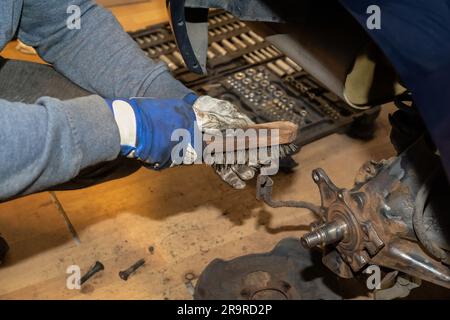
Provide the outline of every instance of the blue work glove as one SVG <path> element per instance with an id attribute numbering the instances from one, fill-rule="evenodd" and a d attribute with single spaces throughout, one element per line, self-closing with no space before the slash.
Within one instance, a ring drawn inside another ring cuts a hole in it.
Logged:
<path id="1" fill-rule="evenodd" d="M 171 152 L 177 141 L 171 141 L 171 136 L 174 130 L 179 129 L 187 129 L 193 138 L 194 134 L 194 125 L 196 118 L 192 106 L 195 101 L 198 97 L 193 93 L 188 95 L 183 99 L 168 99 L 136 98 L 128 99 L 106 100 L 113 112 L 118 125 L 121 139 L 121 155 L 131 158 L 136 158 L 150 165 L 155 169 L 161 169 L 169 167 L 172 163 L 171 158 Z"/>
<path id="2" fill-rule="evenodd" d="M 247 116 L 238 111 L 232 103 L 207 96 L 198 97 L 192 93 L 181 99 L 132 98 L 128 99 L 106 100 L 113 113 L 120 132 L 121 146 L 121 154 L 130 158 L 136 158 L 150 165 L 155 169 L 163 169 L 176 164 L 187 163 L 193 163 L 197 156 L 196 149 L 188 148 L 182 162 L 171 159 L 172 150 L 179 141 L 171 141 L 172 133 L 177 129 L 185 129 L 189 131 L 191 139 L 190 146 L 196 146 L 195 141 L 194 126 L 198 125 L 205 133 L 209 130 L 220 130 L 246 127 L 253 123 Z M 253 178 L 257 169 L 253 166 L 238 164 L 226 166 L 214 164 L 213 166 L 217 174 L 226 182 L 236 189 L 245 188 L 245 181 Z"/>

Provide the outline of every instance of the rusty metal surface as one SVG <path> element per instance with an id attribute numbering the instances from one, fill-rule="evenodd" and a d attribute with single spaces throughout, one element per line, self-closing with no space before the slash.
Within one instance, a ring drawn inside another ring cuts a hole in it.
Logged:
<path id="1" fill-rule="evenodd" d="M 271 252 L 259 254 L 253 254 L 241 257 L 228 261 L 217 259 L 211 262 L 200 276 L 195 289 L 194 298 L 200 300 L 214 299 L 249 300 L 277 299 L 282 300 L 313 299 L 330 299 L 334 300 L 355 297 L 367 294 L 367 290 L 357 279 L 340 280 L 320 263 L 321 255 L 320 251 L 313 251 L 302 248 L 299 239 L 287 238 L 279 242 Z"/>
<path id="2" fill-rule="evenodd" d="M 384 288 L 375 291 L 375 300 L 391 300 L 401 298 L 405 298 L 410 295 L 411 291 L 421 286 L 422 282 L 420 279 L 403 275 L 398 275 L 398 271 L 388 274 L 389 280 L 393 282 Z"/>
<path id="3" fill-rule="evenodd" d="M 439 158 L 420 141 L 398 157 L 378 163 L 373 161 L 364 165 L 357 176 L 355 186 L 351 190 L 341 189 L 335 186 L 322 169 L 313 170 L 313 179 L 320 190 L 325 223 L 321 225 L 322 230 L 337 222 L 345 226 L 345 232 L 324 254 L 323 262 L 334 272 L 344 278 L 348 278 L 361 271 L 369 264 L 375 264 L 406 273 L 450 289 L 450 268 L 424 249 L 418 238 L 414 229 L 413 218 L 418 193 L 431 173 L 440 167 Z M 442 226 L 448 225 L 449 218 L 446 211 L 432 210 L 428 205 L 428 215 L 432 217 L 427 232 L 436 239 L 436 223 L 441 229 L 441 234 L 448 235 L 450 230 L 442 231 Z M 442 247 L 448 247 L 448 241 L 441 236 L 439 240 Z M 448 184 L 446 188 L 440 188 L 437 192 L 444 193 L 450 196 Z M 318 232 L 313 231 L 302 238 L 318 236 Z"/>
<path id="4" fill-rule="evenodd" d="M 450 246 L 450 219 L 447 202 L 450 195 L 450 185 L 443 172 L 440 158 L 424 136 L 397 157 L 377 162 L 370 161 L 363 165 L 356 176 L 354 187 L 348 190 L 337 187 L 321 168 L 314 170 L 312 175 L 321 195 L 321 207 L 304 201 L 277 201 L 272 199 L 273 181 L 268 177 L 258 176 L 257 198 L 264 201 L 271 207 L 292 207 L 307 208 L 316 214 L 319 220 L 311 225 L 311 231 L 301 237 L 301 244 L 307 248 L 320 247 L 323 252 L 322 263 L 335 273 L 345 279 L 351 279 L 362 271 L 370 264 L 374 264 L 401 272 L 430 282 L 446 288 L 450 288 L 449 250 Z"/>

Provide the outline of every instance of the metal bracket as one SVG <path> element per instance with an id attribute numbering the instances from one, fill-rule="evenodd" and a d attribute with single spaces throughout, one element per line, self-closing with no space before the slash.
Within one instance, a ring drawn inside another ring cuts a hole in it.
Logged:
<path id="1" fill-rule="evenodd" d="M 405 274 L 401 274 L 396 277 L 395 282 L 391 287 L 384 289 L 376 290 L 374 294 L 375 296 L 375 300 L 391 300 L 400 298 L 404 298 L 408 296 L 412 290 L 421 286 L 421 280 L 417 278 L 409 276 Z M 398 273 L 397 271 L 393 274 L 397 275 Z M 386 277 L 390 277 L 389 273 Z M 382 282 L 385 280 L 383 278 Z"/>

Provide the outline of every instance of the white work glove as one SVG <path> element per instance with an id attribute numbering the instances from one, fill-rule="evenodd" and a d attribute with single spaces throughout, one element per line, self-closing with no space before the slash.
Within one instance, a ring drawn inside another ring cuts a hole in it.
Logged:
<path id="1" fill-rule="evenodd" d="M 236 107 L 232 103 L 207 96 L 202 96 L 197 99 L 193 105 L 193 109 L 198 123 L 204 132 L 208 132 L 208 129 L 215 130 L 223 130 L 228 129 L 243 128 L 255 123 L 252 120 L 244 114 L 238 111 Z M 243 189 L 246 185 L 245 181 L 251 180 L 258 169 L 258 164 L 251 164 L 247 165 L 237 164 L 231 165 L 213 164 L 212 166 L 216 173 L 220 176 L 222 180 L 226 182 L 235 189 Z"/>

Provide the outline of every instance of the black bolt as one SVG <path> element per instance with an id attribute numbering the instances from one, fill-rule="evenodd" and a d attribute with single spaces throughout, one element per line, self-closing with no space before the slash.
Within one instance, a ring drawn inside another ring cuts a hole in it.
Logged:
<path id="1" fill-rule="evenodd" d="M 81 277 L 80 281 L 80 285 L 82 285 L 84 283 L 94 275 L 100 271 L 104 270 L 104 266 L 101 262 L 97 261 L 96 261 L 95 265 L 91 267 L 89 271 L 84 275 Z"/>
<path id="2" fill-rule="evenodd" d="M 145 259 L 140 259 L 140 260 L 133 264 L 132 266 L 125 270 L 119 272 L 119 275 L 122 280 L 127 281 L 130 275 L 131 275 L 139 268 L 145 264 Z"/>

